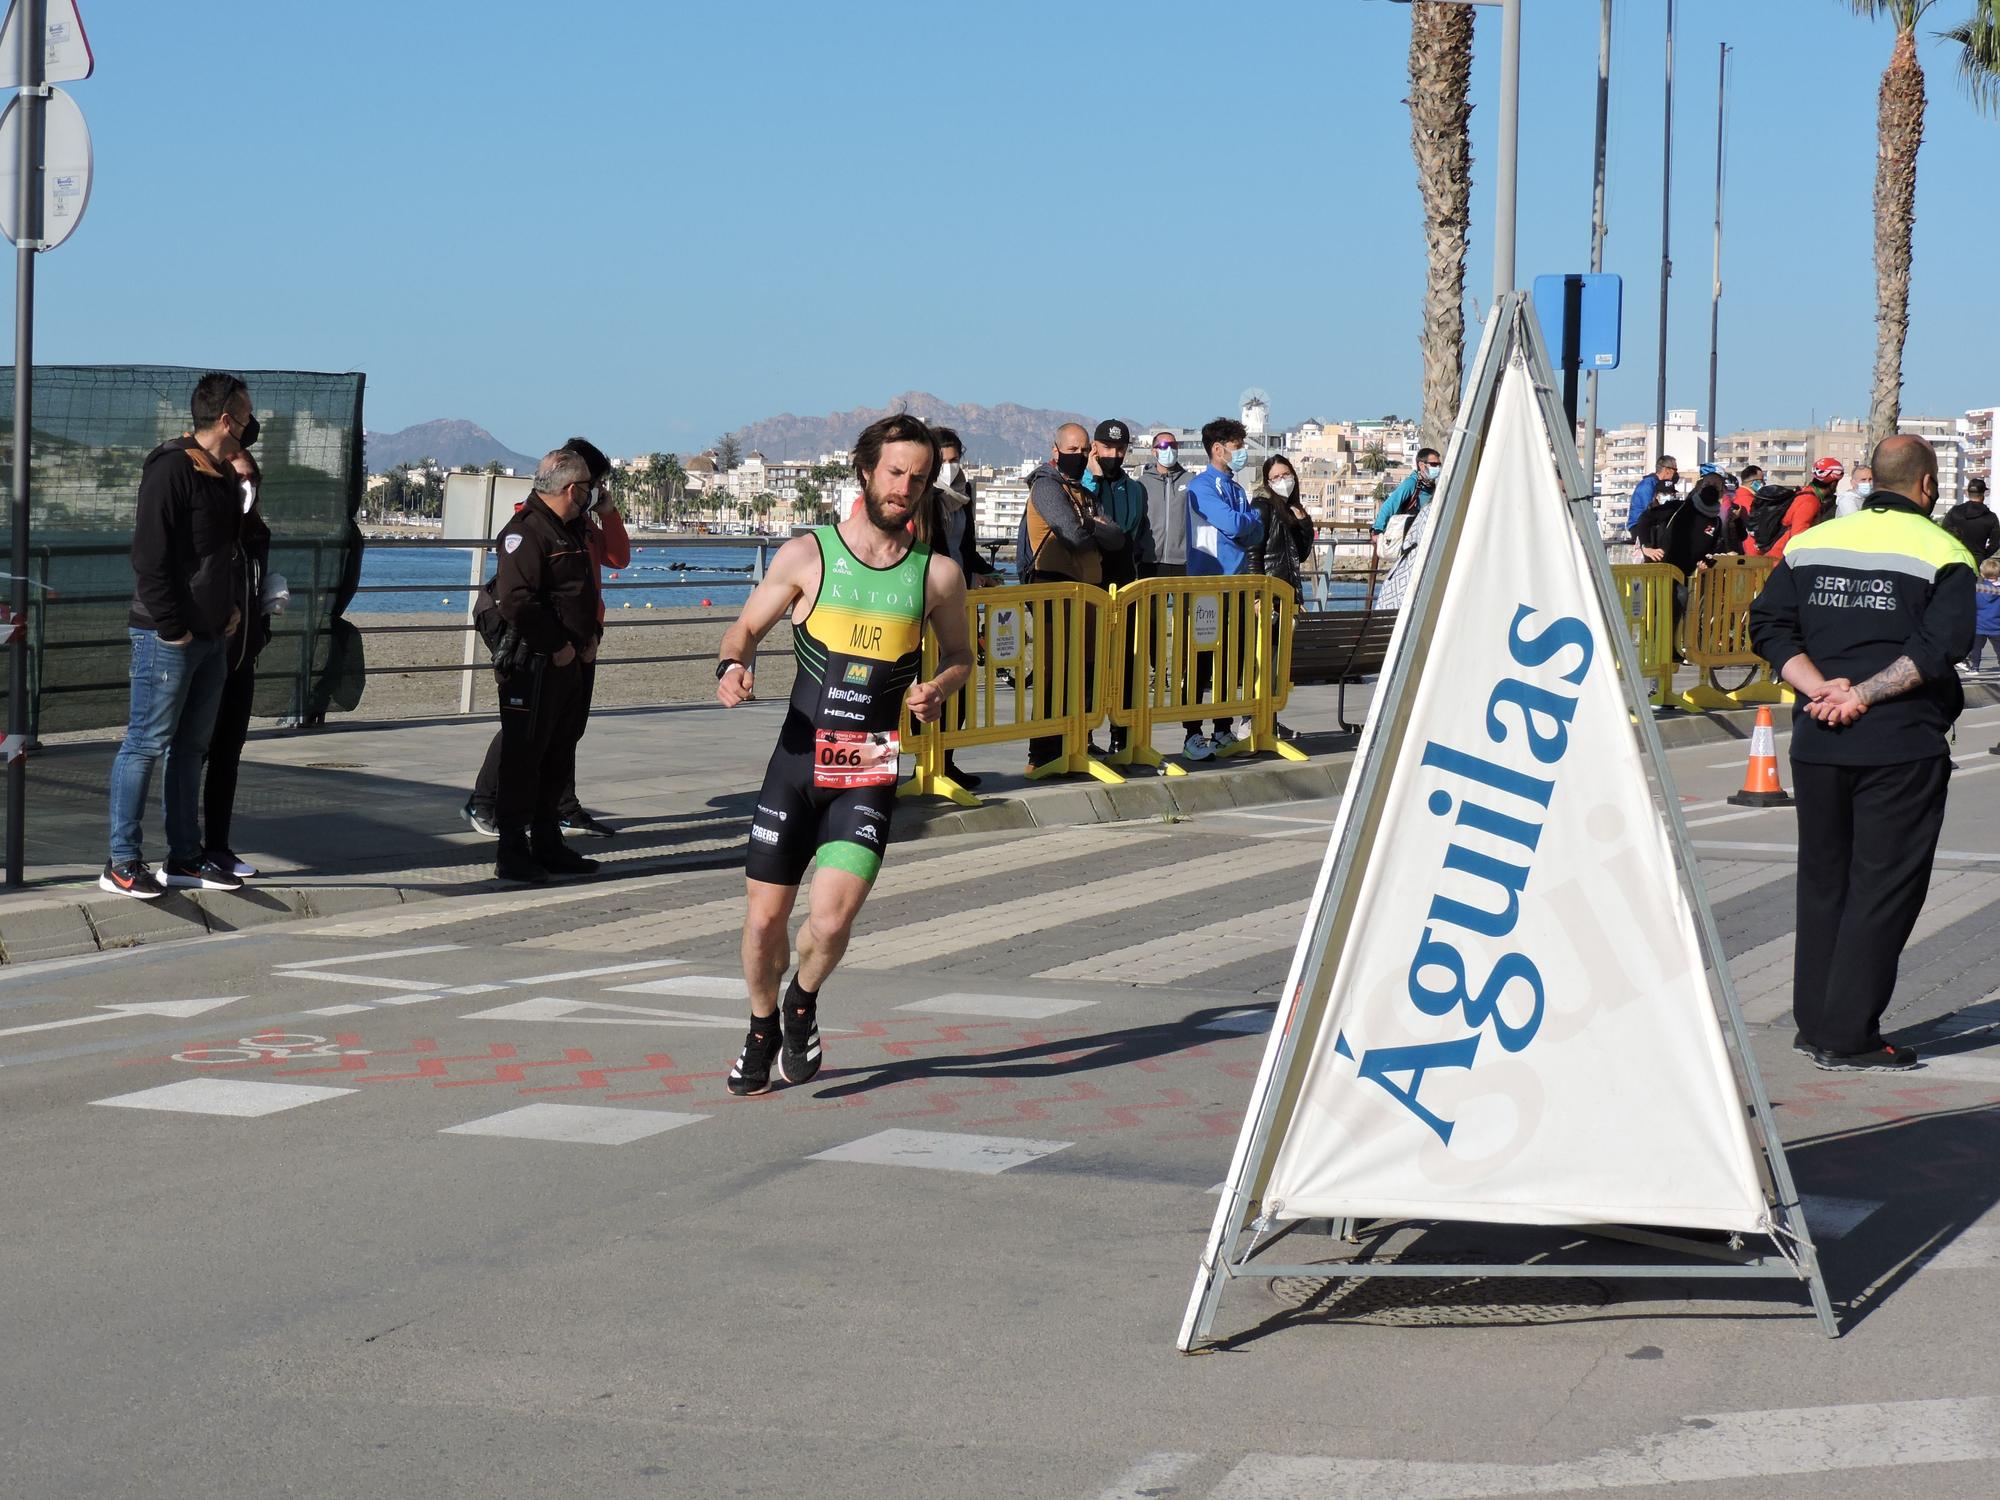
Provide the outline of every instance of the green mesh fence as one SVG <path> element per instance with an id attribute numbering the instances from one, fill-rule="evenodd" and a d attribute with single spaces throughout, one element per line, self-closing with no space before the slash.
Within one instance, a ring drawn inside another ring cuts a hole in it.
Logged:
<path id="1" fill-rule="evenodd" d="M 123 726 L 127 716 L 129 655 L 126 612 L 132 586 L 129 546 L 143 459 L 157 444 L 189 430 L 188 400 L 203 370 L 160 366 L 36 366 L 31 431 L 31 727 L 36 734 Z M 248 384 L 261 427 L 256 453 L 265 478 L 259 505 L 273 534 L 271 569 L 286 576 L 292 598 L 260 660 L 256 713 L 269 716 L 323 713 L 330 698 L 351 706 L 359 657 L 358 635 L 339 618 L 358 579 L 361 539 L 353 521 L 365 486 L 362 458 L 362 374 L 236 371 Z M 14 370 L 0 366 L 0 455 L 12 453 Z M 11 548 L 11 517 L 0 507 L 0 548 Z M 6 696 L 5 674 L 0 672 L 0 703 Z"/>

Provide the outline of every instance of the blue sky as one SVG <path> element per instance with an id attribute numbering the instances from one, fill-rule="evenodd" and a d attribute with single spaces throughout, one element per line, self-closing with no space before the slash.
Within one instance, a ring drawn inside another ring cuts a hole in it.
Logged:
<path id="1" fill-rule="evenodd" d="M 39 360 L 366 370 L 371 428 L 465 416 L 529 453 L 582 429 L 615 451 L 701 448 L 719 431 L 783 410 L 824 413 L 923 388 L 952 401 L 1060 406 L 1140 422 L 1206 419 L 1254 383 L 1270 390 L 1277 420 L 1416 411 L 1423 250 L 1405 107 L 1408 11 L 1385 0 L 942 4 L 647 0 L 564 6 L 515 0 L 279 0 L 207 14 L 152 0 L 81 0 L 97 74 L 71 87 L 93 129 L 97 173 L 87 220 L 40 268 Z M 1721 405 L 1725 429 L 1864 414 L 1873 346 L 1871 219 L 1875 92 L 1892 34 L 1831 0 L 1681 0 L 1670 402 L 1705 404 L 1717 41 L 1733 43 Z M 1913 327 L 1906 358 L 1905 411 L 1948 413 L 2000 401 L 1993 334 L 2000 124 L 1975 114 L 1953 81 L 1943 45 L 1925 42 L 1932 105 L 1920 172 Z M 1598 5 L 1590 0 L 1525 0 L 1520 278 L 1586 266 Z M 1603 380 L 1603 420 L 1649 419 L 1654 404 L 1663 0 L 1616 0 L 1607 267 L 1626 276 L 1625 365 Z M 1475 69 L 1474 222 L 1467 290 L 1488 297 L 1499 13 L 1481 10 Z M 1957 20 L 1968 0 L 1942 0 L 1926 30 Z"/>

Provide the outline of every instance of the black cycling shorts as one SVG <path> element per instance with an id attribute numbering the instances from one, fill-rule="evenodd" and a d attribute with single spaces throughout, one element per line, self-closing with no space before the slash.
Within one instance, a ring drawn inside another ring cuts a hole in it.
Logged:
<path id="1" fill-rule="evenodd" d="M 785 886 L 798 886 L 816 855 L 822 867 L 845 869 L 872 883 L 889 841 L 896 789 L 893 784 L 846 789 L 816 788 L 810 756 L 780 748 L 774 753 L 759 795 L 749 838 L 745 871 L 749 879 Z"/>

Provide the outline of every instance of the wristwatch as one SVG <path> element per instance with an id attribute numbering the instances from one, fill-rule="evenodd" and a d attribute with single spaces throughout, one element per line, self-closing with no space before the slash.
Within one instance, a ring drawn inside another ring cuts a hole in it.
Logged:
<path id="1" fill-rule="evenodd" d="M 747 665 L 735 659 L 725 658 L 717 663 L 715 675 L 718 681 L 724 678 L 731 668 L 739 668 L 748 671 Z"/>

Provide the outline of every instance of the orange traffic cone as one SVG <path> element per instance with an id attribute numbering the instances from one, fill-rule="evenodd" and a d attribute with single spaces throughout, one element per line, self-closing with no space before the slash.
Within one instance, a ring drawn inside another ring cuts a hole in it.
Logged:
<path id="1" fill-rule="evenodd" d="M 1727 799 L 1730 804 L 1753 807 L 1789 806 L 1793 800 L 1779 782 L 1772 714 L 1769 706 L 1759 706 L 1754 724 L 1744 786 Z"/>

